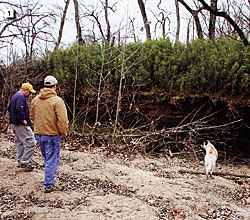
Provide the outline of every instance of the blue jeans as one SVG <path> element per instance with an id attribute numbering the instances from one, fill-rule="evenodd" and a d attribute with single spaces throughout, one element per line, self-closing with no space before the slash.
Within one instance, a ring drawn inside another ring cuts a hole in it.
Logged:
<path id="1" fill-rule="evenodd" d="M 48 135 L 41 135 L 37 134 L 36 137 L 42 155 L 44 159 L 45 171 L 44 185 L 46 189 L 47 188 L 54 185 L 55 184 L 54 180 L 56 173 L 57 170 L 59 166 L 60 157 L 61 139 L 58 134 L 54 136 Z"/>

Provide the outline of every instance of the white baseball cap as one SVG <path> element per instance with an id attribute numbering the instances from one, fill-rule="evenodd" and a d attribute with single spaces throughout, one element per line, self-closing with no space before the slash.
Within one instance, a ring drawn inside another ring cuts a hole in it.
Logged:
<path id="1" fill-rule="evenodd" d="M 52 86 L 58 84 L 58 82 L 54 76 L 51 75 L 47 76 L 44 80 L 44 85 L 47 86 Z"/>

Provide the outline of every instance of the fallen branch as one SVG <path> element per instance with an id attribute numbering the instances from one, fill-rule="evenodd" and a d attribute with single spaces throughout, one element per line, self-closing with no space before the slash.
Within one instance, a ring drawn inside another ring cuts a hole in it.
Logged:
<path id="1" fill-rule="evenodd" d="M 227 173 L 220 172 L 213 172 L 213 175 L 220 176 L 226 176 L 235 177 L 246 178 L 250 178 L 250 175 L 244 174 Z M 184 170 L 182 169 L 177 172 L 182 173 L 198 174 L 202 174 L 205 175 L 205 172 L 190 170 Z"/>

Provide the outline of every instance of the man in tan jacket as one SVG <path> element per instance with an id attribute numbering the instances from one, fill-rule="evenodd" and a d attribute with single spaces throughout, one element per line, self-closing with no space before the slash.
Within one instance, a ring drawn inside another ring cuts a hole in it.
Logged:
<path id="1" fill-rule="evenodd" d="M 55 77 L 51 76 L 47 76 L 44 80 L 44 88 L 40 90 L 40 94 L 32 100 L 30 114 L 30 119 L 34 126 L 34 132 L 41 151 L 41 153 L 44 159 L 45 169 L 45 174 L 44 183 L 45 193 L 49 193 L 55 189 L 54 184 L 54 180 L 57 170 L 59 166 L 60 156 L 61 138 L 66 137 L 68 128 L 68 123 L 67 112 L 65 104 L 63 100 L 59 97 L 55 91 L 57 86 L 57 81 Z"/>

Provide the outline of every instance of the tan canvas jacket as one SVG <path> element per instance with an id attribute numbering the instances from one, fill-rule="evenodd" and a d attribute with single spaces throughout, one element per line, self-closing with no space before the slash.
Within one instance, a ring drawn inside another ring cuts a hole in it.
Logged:
<path id="1" fill-rule="evenodd" d="M 34 126 L 34 133 L 44 135 L 56 135 L 60 134 L 63 138 L 67 135 L 68 125 L 67 110 L 64 102 L 61 98 L 57 96 L 57 93 L 53 90 L 49 88 L 44 88 L 40 90 L 39 95 L 35 97 L 32 101 L 30 111 L 30 119 Z"/>

